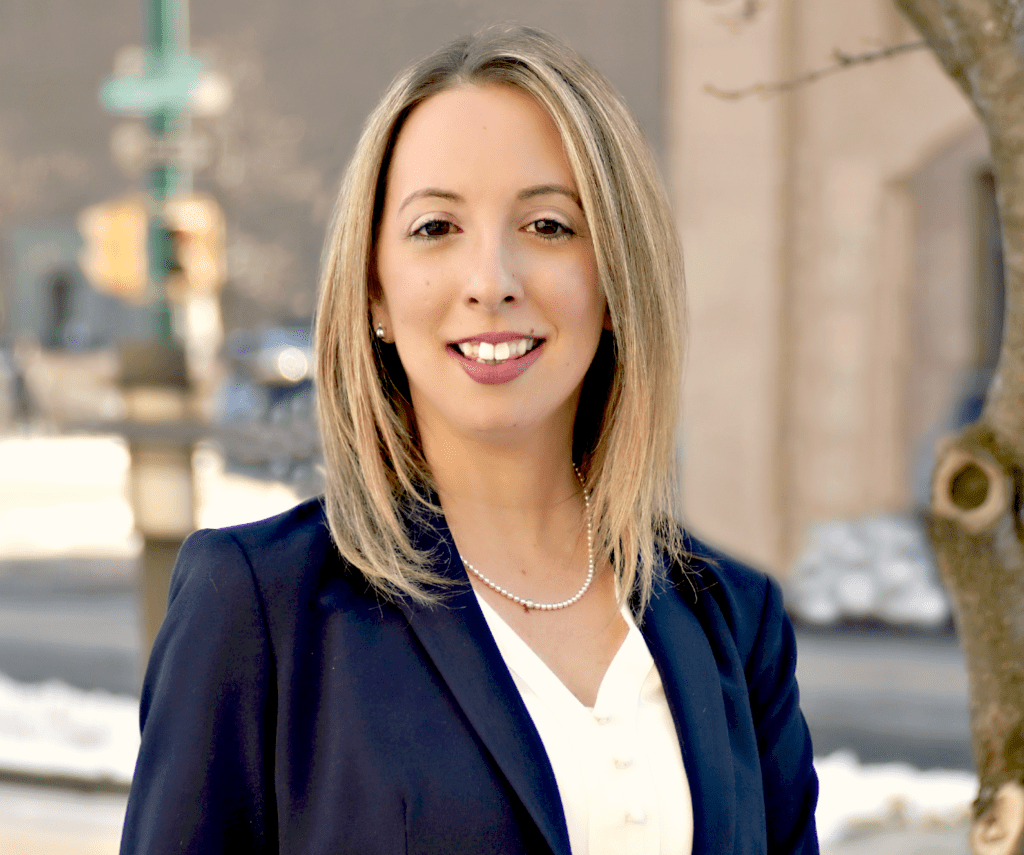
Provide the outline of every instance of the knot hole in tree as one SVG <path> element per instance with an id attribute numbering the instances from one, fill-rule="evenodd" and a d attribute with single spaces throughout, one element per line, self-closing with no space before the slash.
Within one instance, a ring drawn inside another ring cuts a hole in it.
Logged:
<path id="1" fill-rule="evenodd" d="M 975 447 L 969 449 L 957 444 L 945 447 L 934 472 L 932 496 L 932 510 L 937 516 L 955 523 L 971 535 L 979 535 L 987 531 L 1010 508 L 1014 492 L 1008 477 L 998 462 L 985 450 Z"/>
<path id="2" fill-rule="evenodd" d="M 955 505 L 961 509 L 967 511 L 973 510 L 983 505 L 988 495 L 989 487 L 989 478 L 980 467 L 973 463 L 969 463 L 954 474 L 950 482 L 950 497 Z"/>

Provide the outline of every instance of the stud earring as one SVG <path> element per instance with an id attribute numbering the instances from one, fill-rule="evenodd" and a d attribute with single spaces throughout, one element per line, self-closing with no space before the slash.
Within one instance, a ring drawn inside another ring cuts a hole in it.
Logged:
<path id="1" fill-rule="evenodd" d="M 375 329 L 375 335 L 378 340 L 383 341 L 385 335 L 385 331 L 381 323 L 378 322 Z"/>

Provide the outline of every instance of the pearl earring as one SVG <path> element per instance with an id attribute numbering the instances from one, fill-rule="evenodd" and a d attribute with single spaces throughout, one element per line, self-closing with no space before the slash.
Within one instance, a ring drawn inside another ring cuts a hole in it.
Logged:
<path id="1" fill-rule="evenodd" d="M 377 339 L 383 341 L 385 334 L 384 328 L 380 322 L 378 322 L 375 329 L 375 334 Z"/>

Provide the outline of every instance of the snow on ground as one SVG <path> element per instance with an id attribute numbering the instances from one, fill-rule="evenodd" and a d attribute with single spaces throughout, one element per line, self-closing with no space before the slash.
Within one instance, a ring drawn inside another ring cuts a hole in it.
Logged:
<path id="1" fill-rule="evenodd" d="M 102 558 L 122 558 L 136 556 L 142 544 L 133 529 L 133 518 L 128 496 L 129 451 L 123 438 L 111 436 L 33 436 L 0 438 L 0 470 L 4 486 L 0 493 L 0 554 L 5 560 L 71 555 Z M 286 486 L 225 472 L 222 457 L 209 446 L 200 446 L 193 457 L 198 499 L 197 520 L 198 527 L 217 527 L 264 518 L 296 504 L 296 494 Z"/>
<path id="2" fill-rule="evenodd" d="M 819 780 L 820 792 L 816 818 L 820 840 L 824 843 L 837 840 L 854 831 L 891 826 L 934 829 L 955 827 L 967 821 L 971 814 L 971 804 L 977 792 L 977 778 L 973 773 L 941 770 L 920 771 L 901 763 L 861 765 L 850 751 L 839 751 L 825 758 L 815 759 Z"/>
<path id="3" fill-rule="evenodd" d="M 137 700 L 100 691 L 83 691 L 56 681 L 28 685 L 17 683 L 0 673 L 0 769 L 13 772 L 72 777 L 98 781 L 130 782 L 139 745 Z"/>

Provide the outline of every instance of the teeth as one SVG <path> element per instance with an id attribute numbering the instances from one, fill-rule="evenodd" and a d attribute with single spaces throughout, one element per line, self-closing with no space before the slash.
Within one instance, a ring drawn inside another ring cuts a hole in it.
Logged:
<path id="1" fill-rule="evenodd" d="M 506 361 L 511 358 L 517 358 L 524 355 L 536 346 L 538 340 L 531 338 L 521 338 L 495 345 L 485 342 L 467 342 L 457 345 L 460 352 L 466 357 L 484 363 L 496 364 Z"/>

